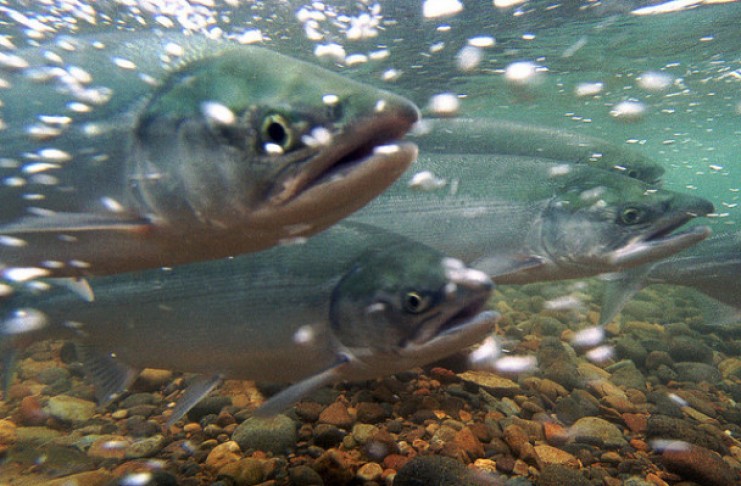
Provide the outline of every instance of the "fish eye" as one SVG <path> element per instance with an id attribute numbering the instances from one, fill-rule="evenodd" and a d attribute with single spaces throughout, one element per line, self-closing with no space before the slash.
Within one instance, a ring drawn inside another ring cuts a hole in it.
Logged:
<path id="1" fill-rule="evenodd" d="M 639 208 L 632 207 L 623 209 L 620 215 L 620 218 L 623 223 L 629 225 L 638 223 L 640 221 L 642 213 Z"/>
<path id="2" fill-rule="evenodd" d="M 639 177 L 638 171 L 634 169 L 633 170 L 629 170 L 627 173 L 627 176 L 633 178 L 638 179 Z"/>
<path id="3" fill-rule="evenodd" d="M 403 306 L 404 310 L 410 313 L 414 314 L 418 314 L 428 309 L 429 305 L 429 299 L 418 292 L 414 291 L 409 291 L 404 295 L 403 302 Z"/>
<path id="4" fill-rule="evenodd" d="M 283 116 L 279 114 L 271 114 L 264 118 L 260 131 L 261 139 L 264 144 L 273 144 L 278 146 L 284 150 L 290 149 L 294 142 L 294 138 L 291 130 L 289 121 Z"/>

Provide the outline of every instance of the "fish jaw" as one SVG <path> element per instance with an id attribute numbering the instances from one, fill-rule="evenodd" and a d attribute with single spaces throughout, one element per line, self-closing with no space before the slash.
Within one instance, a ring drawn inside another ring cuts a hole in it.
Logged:
<path id="1" fill-rule="evenodd" d="M 704 240 L 713 233 L 708 226 L 696 226 L 684 232 L 674 233 L 664 236 L 653 236 L 647 239 L 637 239 L 620 248 L 608 254 L 606 261 L 612 266 L 622 268 L 629 268 L 665 258 L 690 247 Z"/>

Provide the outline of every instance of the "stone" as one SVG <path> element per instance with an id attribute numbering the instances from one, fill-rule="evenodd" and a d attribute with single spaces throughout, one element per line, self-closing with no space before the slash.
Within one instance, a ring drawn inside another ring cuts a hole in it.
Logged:
<path id="1" fill-rule="evenodd" d="M 358 479 L 365 482 L 370 481 L 378 481 L 381 477 L 383 473 L 383 469 L 378 463 L 372 462 L 364 464 L 358 469 L 356 475 Z"/>
<path id="2" fill-rule="evenodd" d="M 648 419 L 646 434 L 647 439 L 652 440 L 679 440 L 713 450 L 723 455 L 728 454 L 728 449 L 719 438 L 690 422 L 684 420 L 662 415 L 651 415 Z"/>
<path id="3" fill-rule="evenodd" d="M 289 469 L 289 476 L 290 484 L 296 486 L 324 486 L 324 482 L 319 474 L 315 470 L 308 466 L 304 465 L 300 465 Z"/>
<path id="4" fill-rule="evenodd" d="M 618 339 L 615 344 L 615 351 L 620 358 L 628 359 L 638 364 L 643 364 L 648 353 L 644 346 L 637 340 L 629 336 L 625 336 Z"/>
<path id="5" fill-rule="evenodd" d="M 713 352 L 711 348 L 704 344 L 701 340 L 687 336 L 680 336 L 672 339 L 669 349 L 669 354 L 676 362 L 698 362 L 711 364 L 713 360 Z"/>
<path id="6" fill-rule="evenodd" d="M 666 445 L 661 457 L 663 462 L 667 469 L 683 477 L 707 486 L 731 486 L 739 484 L 739 477 L 723 459 L 715 453 L 702 447 L 684 442 L 673 442 Z"/>
<path id="7" fill-rule="evenodd" d="M 65 477 L 44 481 L 45 486 L 102 486 L 109 485 L 113 479 L 113 475 L 101 468 L 100 470 L 90 471 L 64 476 Z"/>
<path id="8" fill-rule="evenodd" d="M 552 446 L 543 444 L 534 446 L 535 451 L 538 456 L 544 465 L 558 464 L 577 469 L 580 467 L 580 461 L 574 456 L 567 452 Z"/>
<path id="9" fill-rule="evenodd" d="M 485 389 L 487 392 L 496 397 L 510 397 L 516 395 L 521 391 L 519 385 L 510 379 L 499 376 L 493 373 L 482 371 L 467 371 L 458 375 L 463 381 L 477 385 Z"/>
<path id="10" fill-rule="evenodd" d="M 675 370 L 678 375 L 677 379 L 680 381 L 688 381 L 696 383 L 705 382 L 711 384 L 717 384 L 722 378 L 720 371 L 715 367 L 708 364 L 697 362 L 682 362 L 680 363 L 676 363 Z"/>
<path id="11" fill-rule="evenodd" d="M 130 459 L 137 458 L 151 457 L 161 450 L 165 443 L 165 439 L 161 434 L 157 434 L 151 437 L 148 437 L 137 440 L 128 446 L 125 452 L 125 457 Z"/>
<path id="12" fill-rule="evenodd" d="M 573 486 L 591 486 L 590 482 L 584 475 L 570 467 L 556 464 L 552 464 L 544 467 L 536 483 L 539 486 L 562 486 L 566 485 Z"/>
<path id="13" fill-rule="evenodd" d="M 565 444 L 569 438 L 569 431 L 565 428 L 559 424 L 551 422 L 545 422 L 543 425 L 545 438 L 548 443 L 552 445 L 557 446 Z"/>
<path id="14" fill-rule="evenodd" d="M 128 437 L 117 435 L 103 435 L 96 439 L 91 445 L 87 452 L 88 456 L 101 459 L 113 459 L 120 460 L 125 458 L 127 450 L 133 441 Z"/>
<path id="15" fill-rule="evenodd" d="M 463 464 L 451 458 L 437 455 L 430 456 L 418 456 L 412 459 L 403 466 L 397 473 L 393 483 L 396 486 L 417 486 L 430 484 L 434 484 L 440 486 L 476 486 L 477 483 L 469 469 Z"/>
<path id="16" fill-rule="evenodd" d="M 44 445 L 52 440 L 56 439 L 63 435 L 61 432 L 47 427 L 37 426 L 31 426 L 27 427 L 16 427 L 17 443 L 37 446 Z"/>
<path id="17" fill-rule="evenodd" d="M 223 443 L 216 446 L 211 450 L 206 458 L 205 463 L 208 467 L 218 470 L 229 463 L 238 461 L 242 457 L 241 450 L 238 443 L 232 440 Z"/>
<path id="18" fill-rule="evenodd" d="M 560 421 L 568 425 L 572 424 L 582 417 L 600 415 L 599 405 L 596 399 L 584 390 L 576 389 L 568 396 L 558 400 L 555 407 L 555 412 Z"/>
<path id="19" fill-rule="evenodd" d="M 344 403 L 337 401 L 331 404 L 322 411 L 319 416 L 318 422 L 349 430 L 355 422 Z"/>
<path id="20" fill-rule="evenodd" d="M 628 444 L 622 433 L 615 425 L 605 420 L 598 417 L 584 417 L 575 422 L 571 427 L 570 431 L 573 441 L 577 442 L 581 442 L 601 447 L 614 448 L 618 448 Z"/>
<path id="21" fill-rule="evenodd" d="M 232 439 L 237 442 L 243 451 L 251 449 L 260 450 L 277 454 L 282 454 L 293 447 L 297 438 L 297 424 L 291 419 L 284 415 L 278 415 L 268 418 L 263 418 L 251 417 L 238 426 L 232 435 Z"/>
<path id="22" fill-rule="evenodd" d="M 217 477 L 229 477 L 233 482 L 235 486 L 254 486 L 264 481 L 264 470 L 260 460 L 252 458 L 244 458 L 237 461 L 228 463 L 219 469 Z"/>
<path id="23" fill-rule="evenodd" d="M 60 420 L 67 422 L 76 423 L 83 422 L 92 418 L 95 412 L 96 404 L 93 402 L 70 396 L 64 395 L 59 395 L 49 398 L 46 408 L 46 412 L 50 415 Z"/>
<path id="24" fill-rule="evenodd" d="M 356 413 L 357 421 L 363 423 L 374 424 L 381 422 L 389 416 L 389 412 L 380 404 L 373 402 L 360 402 L 356 408 Z"/>
<path id="25" fill-rule="evenodd" d="M 18 439 L 17 428 L 16 424 L 10 420 L 6 419 L 0 419 L 0 445 L 8 446 L 12 445 L 16 443 Z"/>

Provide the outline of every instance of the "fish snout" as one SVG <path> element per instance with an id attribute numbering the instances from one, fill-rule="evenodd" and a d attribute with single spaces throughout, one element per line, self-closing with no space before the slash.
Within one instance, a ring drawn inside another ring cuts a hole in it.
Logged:
<path id="1" fill-rule="evenodd" d="M 460 288 L 464 289 L 472 293 L 489 294 L 494 288 L 494 284 L 490 277 L 484 272 L 468 267 L 460 260 L 453 258 L 445 257 L 442 262 L 445 272 L 446 277 L 449 281 L 450 293 L 454 293 Z"/>

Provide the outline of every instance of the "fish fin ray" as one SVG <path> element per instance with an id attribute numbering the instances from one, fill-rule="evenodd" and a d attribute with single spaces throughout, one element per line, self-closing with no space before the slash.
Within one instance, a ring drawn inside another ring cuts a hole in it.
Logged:
<path id="1" fill-rule="evenodd" d="M 601 309 L 599 325 L 603 326 L 612 321 L 625 305 L 632 297 L 646 286 L 646 278 L 651 269 L 650 264 L 623 272 L 610 274 L 604 277 L 606 281 L 605 287 L 601 303 Z"/>
<path id="2" fill-rule="evenodd" d="M 507 257 L 495 256 L 497 257 L 483 257 L 476 260 L 472 263 L 472 267 L 485 272 L 492 278 L 499 276 L 514 274 L 520 272 L 541 267 L 546 263 L 545 259 L 539 256 Z"/>
<path id="3" fill-rule="evenodd" d="M 82 298 L 85 302 L 93 302 L 95 298 L 94 292 L 87 279 L 83 278 L 67 277 L 61 277 L 59 278 L 51 278 L 47 280 L 54 284 L 66 288 Z"/>
<path id="4" fill-rule="evenodd" d="M 0 234 L 8 235 L 23 234 L 38 234 L 64 232 L 71 233 L 81 232 L 100 231 L 140 232 L 146 230 L 152 226 L 152 222 L 147 218 L 135 215 L 110 213 L 106 214 L 61 212 L 43 216 L 25 216 L 14 222 L 0 226 Z"/>
<path id="5" fill-rule="evenodd" d="M 265 418 L 273 416 L 281 412 L 308 394 L 322 387 L 340 380 L 343 372 L 351 360 L 349 356 L 345 354 L 340 354 L 337 360 L 333 365 L 321 372 L 289 386 L 271 397 L 253 412 L 253 416 Z"/>
<path id="6" fill-rule="evenodd" d="M 99 404 L 106 405 L 120 396 L 131 384 L 137 376 L 138 371 L 121 362 L 109 353 L 102 352 L 93 346 L 78 344 L 77 348 L 80 354 L 85 371 L 92 381 L 95 389 L 95 394 Z"/>
<path id="7" fill-rule="evenodd" d="M 186 389 L 180 398 L 178 399 L 166 424 L 168 428 L 185 415 L 217 386 L 223 381 L 223 376 L 219 374 L 213 375 L 198 375 L 195 379 Z"/>

